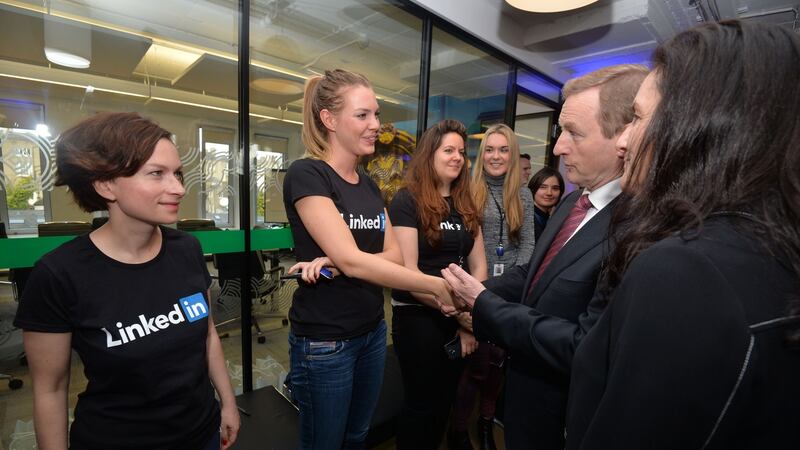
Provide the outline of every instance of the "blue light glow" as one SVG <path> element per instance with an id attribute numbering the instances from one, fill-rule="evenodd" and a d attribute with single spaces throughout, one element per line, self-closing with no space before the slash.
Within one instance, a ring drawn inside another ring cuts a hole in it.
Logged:
<path id="1" fill-rule="evenodd" d="M 571 77 L 578 77 L 586 74 L 598 69 L 609 66 L 623 64 L 643 64 L 651 67 L 651 61 L 652 51 L 648 51 L 638 52 L 630 54 L 593 58 L 593 59 L 572 65 L 565 66 L 562 68 L 571 72 Z"/>

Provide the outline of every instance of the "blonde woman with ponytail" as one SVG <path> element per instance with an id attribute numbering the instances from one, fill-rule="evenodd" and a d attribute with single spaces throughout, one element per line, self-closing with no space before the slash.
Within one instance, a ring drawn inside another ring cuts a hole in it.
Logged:
<path id="1" fill-rule="evenodd" d="M 290 310 L 291 330 L 289 335 L 291 372 L 287 380 L 300 411 L 300 449 L 363 448 L 382 382 L 386 348 L 386 331 L 382 286 L 433 295 L 436 301 L 451 304 L 448 287 L 442 278 L 427 275 L 406 268 L 378 187 L 367 175 L 357 170 L 359 157 L 372 154 L 379 127 L 379 106 L 370 82 L 362 75 L 342 70 L 333 70 L 308 80 L 305 90 L 302 139 L 306 149 L 305 157 L 294 162 L 288 170 L 284 183 L 284 202 L 294 238 L 297 263 L 289 272 L 300 271 L 301 279 Z"/>

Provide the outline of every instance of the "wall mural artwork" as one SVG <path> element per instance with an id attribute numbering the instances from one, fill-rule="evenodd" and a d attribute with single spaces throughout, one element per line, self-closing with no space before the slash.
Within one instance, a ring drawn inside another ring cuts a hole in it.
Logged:
<path id="1" fill-rule="evenodd" d="M 212 218 L 220 225 L 233 225 L 229 211 L 238 199 L 235 180 L 236 168 L 240 166 L 237 153 L 228 148 L 224 149 L 216 147 L 212 144 L 208 144 L 205 153 L 196 147 L 191 147 L 181 155 L 182 165 L 187 169 L 184 175 L 184 185 L 187 191 L 195 193 L 200 201 L 204 206 L 203 210 L 206 218 Z"/>
<path id="2" fill-rule="evenodd" d="M 13 128 L 0 128 L 0 180 L 0 197 L 5 207 L 0 213 L 0 221 L 6 222 L 6 229 L 15 232 L 29 232 L 36 229 L 39 224 L 49 220 L 49 212 L 45 211 L 55 180 L 55 169 L 54 142 L 48 139 L 49 135 L 37 131 Z"/>
<path id="3" fill-rule="evenodd" d="M 7 193 L 11 190 L 23 188 L 27 190 L 40 191 L 50 191 L 54 188 L 55 176 L 55 155 L 54 142 L 32 130 L 0 128 L 0 168 L 0 190 Z M 38 162 L 36 157 L 38 152 Z"/>
<path id="4" fill-rule="evenodd" d="M 264 156 L 259 156 L 255 158 L 255 164 L 251 164 L 251 169 L 250 184 L 251 192 L 258 186 L 258 192 L 267 192 L 274 191 L 281 196 L 282 192 L 282 183 L 278 176 L 278 171 L 283 168 L 284 158 L 282 154 L 270 153 Z"/>
<path id="5" fill-rule="evenodd" d="M 201 164 L 202 153 L 198 147 L 190 147 L 187 152 L 181 154 L 180 157 L 184 170 L 184 186 L 187 192 L 196 189 L 201 192 L 203 183 L 203 175 L 201 170 L 193 170 Z"/>
<path id="6" fill-rule="evenodd" d="M 273 223 L 284 223 L 288 221 L 283 203 L 283 182 L 285 173 L 283 169 L 285 162 L 285 155 L 281 153 L 268 151 L 251 151 L 251 174 L 250 178 L 251 192 L 256 192 L 256 209 L 254 213 L 256 222 Z"/>
<path id="7" fill-rule="evenodd" d="M 231 166 L 230 162 L 233 157 L 229 152 L 223 152 L 212 149 L 207 149 L 204 156 L 198 147 L 190 147 L 188 151 L 180 157 L 184 168 L 192 168 L 188 173 L 184 173 L 184 186 L 187 191 L 195 191 L 199 196 L 211 194 L 222 195 L 235 194 L 235 190 L 225 181 L 234 175 L 236 164 Z"/>
<path id="8" fill-rule="evenodd" d="M 381 125 L 375 147 L 375 153 L 361 162 L 362 166 L 370 177 L 377 183 L 381 191 L 384 201 L 388 205 L 402 186 L 402 181 L 406 168 L 416 146 L 415 138 L 408 132 L 398 129 L 391 123 L 386 123 Z"/>
<path id="9" fill-rule="evenodd" d="M 191 147 L 181 154 L 182 165 L 187 169 L 184 175 L 184 185 L 187 191 L 197 195 L 199 200 L 204 203 L 206 218 L 213 218 L 220 225 L 224 225 L 217 216 L 227 216 L 228 210 L 232 210 L 234 203 L 238 201 L 237 176 L 242 169 L 242 159 L 238 156 L 241 152 L 213 143 L 207 143 L 205 153 L 196 147 Z M 260 217 L 264 217 L 265 211 L 270 216 L 269 221 L 286 222 L 282 204 L 283 167 L 285 155 L 272 152 L 251 152 L 250 179 L 250 192 L 256 192 L 257 205 L 255 213 Z M 229 217 L 231 227 L 235 218 Z"/>

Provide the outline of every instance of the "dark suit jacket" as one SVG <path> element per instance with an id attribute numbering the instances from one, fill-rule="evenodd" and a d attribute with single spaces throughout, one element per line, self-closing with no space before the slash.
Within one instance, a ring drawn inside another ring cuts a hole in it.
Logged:
<path id="1" fill-rule="evenodd" d="M 473 310 L 473 326 L 477 338 L 497 343 L 508 349 L 511 355 L 507 377 L 506 421 L 535 419 L 532 410 L 548 400 L 550 404 L 544 407 L 561 411 L 565 409 L 571 362 L 577 344 L 602 311 L 602 302 L 597 299 L 588 307 L 593 297 L 601 264 L 608 252 L 608 228 L 615 200 L 600 211 L 573 236 L 555 257 L 529 295 L 528 288 L 549 247 L 569 213 L 581 192 L 576 190 L 565 198 L 554 213 L 536 246 L 529 265 L 512 267 L 501 276 L 489 279 L 484 283 L 487 288 L 476 300 Z"/>

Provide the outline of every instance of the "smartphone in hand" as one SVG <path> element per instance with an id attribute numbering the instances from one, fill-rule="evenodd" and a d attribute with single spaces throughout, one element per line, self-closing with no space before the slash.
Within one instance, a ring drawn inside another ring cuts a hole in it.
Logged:
<path id="1" fill-rule="evenodd" d="M 293 279 L 298 280 L 302 278 L 301 272 L 296 272 L 296 273 L 284 275 L 279 278 L 283 280 L 288 280 Z M 326 268 L 322 268 L 320 271 L 320 274 L 322 277 L 330 280 L 334 278 L 332 271 Z"/>
<path id="2" fill-rule="evenodd" d="M 444 349 L 448 359 L 452 360 L 456 360 L 462 358 L 462 353 L 460 337 L 457 334 L 456 337 L 449 342 L 444 345 Z"/>

